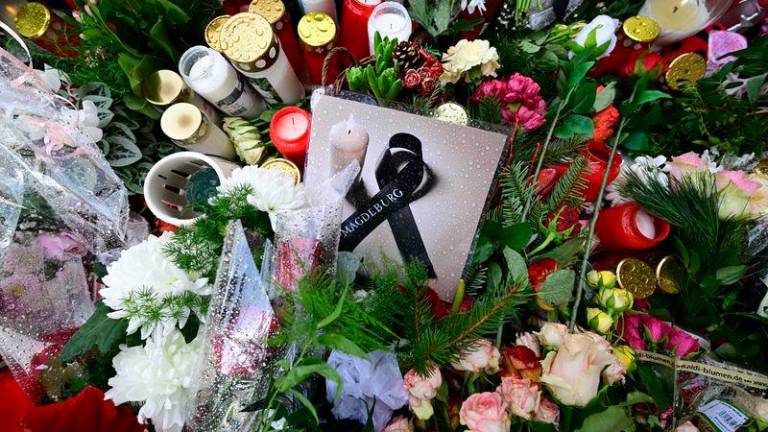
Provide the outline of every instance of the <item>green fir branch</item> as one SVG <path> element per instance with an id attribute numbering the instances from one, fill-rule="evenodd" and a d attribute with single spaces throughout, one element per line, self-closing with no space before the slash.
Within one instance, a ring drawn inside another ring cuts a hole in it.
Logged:
<path id="1" fill-rule="evenodd" d="M 586 186 L 586 180 L 584 176 L 584 172 L 587 167 L 588 163 L 586 158 L 579 156 L 574 159 L 570 164 L 569 168 L 557 182 L 553 188 L 545 206 L 547 212 L 558 211 L 562 206 L 566 206 L 575 208 L 580 206 L 583 201 L 583 197 L 582 193 Z"/>
<path id="2" fill-rule="evenodd" d="M 530 183 L 528 166 L 522 162 L 516 162 L 500 175 L 501 192 L 503 197 L 502 222 L 504 226 L 510 226 L 523 221 L 524 217 L 523 213 L 526 201 L 534 194 L 535 186 Z"/>

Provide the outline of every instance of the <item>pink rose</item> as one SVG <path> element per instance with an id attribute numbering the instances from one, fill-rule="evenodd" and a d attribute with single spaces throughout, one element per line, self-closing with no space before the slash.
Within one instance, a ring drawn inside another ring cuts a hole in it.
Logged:
<path id="1" fill-rule="evenodd" d="M 623 329 L 623 335 L 627 343 L 632 349 L 639 350 L 645 350 L 646 346 L 645 342 L 640 331 L 640 326 L 642 322 L 642 315 L 638 314 L 625 314 L 622 319 Z"/>
<path id="2" fill-rule="evenodd" d="M 676 328 L 672 328 L 669 334 L 669 338 L 667 343 L 667 347 L 670 351 L 674 352 L 677 357 L 684 358 L 700 349 L 700 345 L 697 339 L 681 329 Z"/>
<path id="3" fill-rule="evenodd" d="M 434 78 L 428 76 L 423 79 L 420 86 L 419 93 L 423 96 L 429 96 L 433 91 L 438 81 Z"/>
<path id="4" fill-rule="evenodd" d="M 716 174 L 716 185 L 721 197 L 719 212 L 720 218 L 725 219 L 735 217 L 740 217 L 755 218 L 761 216 L 765 211 L 766 207 L 763 199 L 760 199 L 764 192 L 760 196 L 756 196 L 761 189 L 764 189 L 763 183 L 740 171 L 723 171 Z"/>
<path id="5" fill-rule="evenodd" d="M 537 129 L 545 123 L 545 119 L 543 114 L 531 110 L 525 106 L 521 106 L 515 114 L 517 117 L 517 121 L 524 130 L 529 131 Z"/>
<path id="6" fill-rule="evenodd" d="M 610 365 L 602 372 L 602 377 L 606 384 L 611 385 L 618 383 L 624 383 L 625 381 L 626 368 L 619 359 L 614 356 L 614 358 Z"/>
<path id="7" fill-rule="evenodd" d="M 411 89 L 416 87 L 421 84 L 422 78 L 420 74 L 414 69 L 410 69 L 405 73 L 404 80 L 404 87 Z"/>
<path id="8" fill-rule="evenodd" d="M 667 162 L 665 170 L 669 172 L 672 177 L 679 180 L 685 175 L 698 172 L 705 172 L 708 168 L 708 163 L 697 154 L 693 152 L 689 152 L 678 156 L 672 157 L 671 161 Z"/>
<path id="9" fill-rule="evenodd" d="M 563 324 L 547 322 L 543 325 L 538 333 L 536 333 L 542 345 L 546 348 L 555 349 L 560 347 L 568 335 L 568 327 Z"/>
<path id="10" fill-rule="evenodd" d="M 424 400 L 432 400 L 436 395 L 438 390 L 442 384 L 442 377 L 439 368 L 433 365 L 430 369 L 430 374 L 426 377 L 419 375 L 416 371 L 412 369 L 407 372 L 404 377 L 404 387 L 409 393 L 411 397 Z"/>
<path id="11" fill-rule="evenodd" d="M 615 357 L 611 353 L 595 343 L 594 339 L 584 334 L 569 334 L 557 351 L 549 352 L 542 363 L 543 371 L 541 382 L 545 384 L 557 399 L 566 405 L 579 406 L 586 406 L 596 395 L 600 385 L 600 379 L 603 369 L 613 363 Z"/>
<path id="12" fill-rule="evenodd" d="M 460 423 L 466 426 L 471 430 L 477 432 L 508 432 L 510 427 L 511 422 L 507 410 L 507 405 L 499 394 L 495 392 L 485 392 L 472 395 L 463 402 L 460 411 Z"/>
<path id="13" fill-rule="evenodd" d="M 558 405 L 546 398 L 542 397 L 537 408 L 534 413 L 533 420 L 539 422 L 551 424 L 558 426 L 559 422 L 560 413 Z"/>
<path id="14" fill-rule="evenodd" d="M 657 318 L 650 315 L 642 315 L 642 320 L 645 330 L 645 334 L 650 342 L 655 343 L 659 343 L 666 337 L 667 337 L 671 329 L 670 325 Z"/>
<path id="15" fill-rule="evenodd" d="M 483 371 L 489 374 L 494 374 L 499 371 L 500 352 L 489 340 L 485 339 L 479 340 L 471 347 L 462 354 L 460 360 L 456 363 L 452 364 L 453 368 L 459 371 L 471 372 L 478 373 Z"/>
<path id="16" fill-rule="evenodd" d="M 76 255 L 80 256 L 86 253 L 86 248 L 84 243 L 75 236 L 68 233 L 61 233 L 57 234 L 45 234 L 39 235 L 36 239 L 37 243 L 43 250 L 47 257 L 61 259 L 68 255 Z"/>
<path id="17" fill-rule="evenodd" d="M 383 430 L 383 432 L 414 432 L 414 428 L 412 420 L 406 418 L 402 416 L 394 416 L 390 421 L 387 426 Z"/>
<path id="18" fill-rule="evenodd" d="M 541 392 L 538 385 L 527 379 L 518 379 L 510 377 L 503 377 L 501 384 L 497 389 L 497 391 L 508 405 L 511 413 L 526 420 L 530 420 L 534 412 L 538 407 L 541 396 Z"/>

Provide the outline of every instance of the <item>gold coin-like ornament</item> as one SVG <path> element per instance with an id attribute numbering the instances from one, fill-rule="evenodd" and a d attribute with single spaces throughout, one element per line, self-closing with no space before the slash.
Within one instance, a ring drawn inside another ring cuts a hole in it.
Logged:
<path id="1" fill-rule="evenodd" d="M 220 43 L 222 51 L 227 57 L 236 62 L 245 63 L 252 63 L 261 58 L 271 47 L 274 39 L 274 35 L 271 24 L 261 15 L 246 12 L 235 15 L 225 22 L 220 31 Z"/>
<path id="2" fill-rule="evenodd" d="M 249 12 L 259 14 L 268 20 L 270 24 L 274 24 L 280 20 L 285 13 L 285 6 L 282 0 L 253 0 L 249 6 Z"/>
<path id="3" fill-rule="evenodd" d="M 628 258 L 621 261 L 618 266 L 616 273 L 619 285 L 633 294 L 635 298 L 642 299 L 650 297 L 656 289 L 656 280 L 654 271 L 647 263 L 635 258 Z"/>
<path id="4" fill-rule="evenodd" d="M 301 176 L 299 168 L 292 162 L 286 159 L 280 158 L 275 158 L 268 161 L 261 165 L 262 168 L 269 169 L 275 169 L 281 171 L 294 179 L 296 184 L 299 184 L 301 180 Z"/>
<path id="5" fill-rule="evenodd" d="M 666 80 L 669 87 L 676 90 L 688 83 L 692 83 L 704 78 L 706 71 L 706 61 L 701 55 L 694 53 L 686 53 L 679 56 L 672 61 L 666 75 Z"/>
<path id="6" fill-rule="evenodd" d="M 660 35 L 661 29 L 660 25 L 656 21 L 649 17 L 645 16 L 635 16 L 627 19 L 623 24 L 623 30 L 626 36 L 635 41 L 643 43 L 650 42 L 656 39 Z"/>
<path id="7" fill-rule="evenodd" d="M 676 256 L 665 256 L 659 263 L 656 269 L 656 276 L 659 289 L 666 294 L 677 294 L 685 282 L 687 277 L 687 272 L 681 261 Z"/>
<path id="8" fill-rule="evenodd" d="M 232 17 L 229 15 L 222 15 L 215 18 L 209 22 L 205 29 L 204 34 L 206 42 L 209 46 L 211 48 L 217 51 L 221 51 L 220 36 L 220 32 L 223 25 Z"/>
<path id="9" fill-rule="evenodd" d="M 19 34 L 25 37 L 33 39 L 43 36 L 48 29 L 52 18 L 50 10 L 43 4 L 36 2 L 31 2 L 20 7 L 14 19 L 14 23 Z"/>
<path id="10" fill-rule="evenodd" d="M 331 17 L 327 14 L 322 12 L 310 12 L 302 17 L 298 24 L 297 29 L 298 34 L 302 42 L 307 45 L 313 47 L 322 47 L 334 41 L 336 34 L 336 28 L 335 23 Z"/>

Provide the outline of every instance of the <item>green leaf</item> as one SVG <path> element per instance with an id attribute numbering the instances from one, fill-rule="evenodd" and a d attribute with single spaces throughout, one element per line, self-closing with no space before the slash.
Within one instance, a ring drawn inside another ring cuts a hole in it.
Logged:
<path id="1" fill-rule="evenodd" d="M 605 86 L 601 92 L 596 95 L 593 107 L 594 111 L 598 112 L 602 111 L 610 106 L 613 102 L 615 98 L 616 94 L 616 82 L 614 81 Z"/>
<path id="2" fill-rule="evenodd" d="M 622 140 L 622 144 L 624 148 L 631 151 L 640 152 L 645 152 L 651 149 L 650 140 L 646 132 L 642 131 L 635 131 L 630 133 Z"/>
<path id="3" fill-rule="evenodd" d="M 642 403 L 653 403 L 654 399 L 647 394 L 639 391 L 633 391 L 628 394 L 625 401 L 617 405 L 620 406 L 630 406 Z"/>
<path id="4" fill-rule="evenodd" d="M 760 75 L 747 79 L 746 83 L 746 87 L 748 99 L 753 104 L 757 102 L 760 97 L 762 88 L 768 76 L 768 72 Z"/>
<path id="5" fill-rule="evenodd" d="M 581 428 L 577 429 L 577 432 L 635 432 L 635 426 L 634 422 L 627 412 L 625 408 L 618 406 L 611 406 L 605 410 L 591 415 L 584 420 Z"/>
<path id="6" fill-rule="evenodd" d="M 101 302 L 95 303 L 95 312 L 72 337 L 62 350 L 60 357 L 63 362 L 69 362 L 79 356 L 88 352 L 96 346 L 101 354 L 106 354 L 112 351 L 121 343 L 125 342 L 128 321 L 124 319 L 111 319 L 107 315 L 110 311 L 108 307 Z"/>
<path id="7" fill-rule="evenodd" d="M 436 36 L 442 34 L 448 30 L 452 19 L 452 9 L 451 11 L 452 2 L 443 0 L 438 2 L 433 18 L 435 25 L 435 29 L 437 32 Z"/>
<path id="8" fill-rule="evenodd" d="M 568 77 L 568 82 L 566 92 L 569 92 L 575 90 L 585 78 L 588 72 L 595 63 L 591 61 L 584 61 L 582 62 L 577 62 L 574 66 L 571 72 Z"/>
<path id="9" fill-rule="evenodd" d="M 332 314 L 321 321 L 317 324 L 317 328 L 321 329 L 329 325 L 333 322 L 340 316 L 344 306 L 345 298 L 349 289 L 349 285 L 346 285 L 339 300 Z"/>
<path id="10" fill-rule="evenodd" d="M 529 244 L 532 234 L 532 230 L 529 223 L 524 222 L 509 226 L 509 227 L 502 228 L 498 238 L 501 242 L 501 245 L 508 247 L 516 251 L 521 251 Z"/>
<path id="11" fill-rule="evenodd" d="M 154 43 L 167 54 L 169 58 L 175 62 L 178 61 L 179 55 L 173 43 L 169 37 L 167 31 L 163 18 L 161 16 L 148 32 L 152 42 Z"/>
<path id="12" fill-rule="evenodd" d="M 302 405 L 311 413 L 315 420 L 316 424 L 319 424 L 319 418 L 316 410 L 313 403 L 306 398 L 302 393 L 294 389 L 290 389 L 290 393 L 299 400 Z"/>
<path id="13" fill-rule="evenodd" d="M 597 84 L 592 82 L 583 82 L 576 90 L 572 98 L 573 113 L 584 114 L 588 114 L 592 113 L 596 98 L 597 88 Z"/>
<path id="14" fill-rule="evenodd" d="M 576 276 L 574 270 L 560 270 L 549 275 L 543 283 L 539 295 L 542 301 L 552 306 L 558 306 L 567 305 L 571 299 Z"/>
<path id="15" fill-rule="evenodd" d="M 509 247 L 504 247 L 503 253 L 509 270 L 509 274 L 511 275 L 513 280 L 528 280 L 527 266 L 525 260 L 522 255 Z"/>
<path id="16" fill-rule="evenodd" d="M 335 397 L 338 399 L 341 395 L 343 383 L 339 374 L 325 362 L 320 359 L 314 358 L 304 360 L 301 364 L 290 368 L 285 375 L 276 380 L 276 386 L 279 392 L 284 393 L 309 379 L 312 375 L 317 374 L 333 381 L 337 384 L 337 391 Z"/>
<path id="17" fill-rule="evenodd" d="M 318 337 L 318 342 L 323 345 L 333 350 L 337 350 L 360 358 L 367 359 L 368 357 L 367 353 L 353 342 L 340 334 L 326 334 Z"/>
<path id="18" fill-rule="evenodd" d="M 724 285 L 729 285 L 733 284 L 737 282 L 746 274 L 747 268 L 745 265 L 739 265 L 733 266 L 724 267 L 717 269 L 716 273 L 716 277 L 719 282 Z"/>
<path id="19" fill-rule="evenodd" d="M 541 46 L 537 45 L 526 39 L 525 39 L 520 42 L 520 49 L 524 52 L 531 54 L 537 53 L 541 50 Z"/>
<path id="20" fill-rule="evenodd" d="M 636 373 L 641 384 L 642 389 L 646 391 L 653 399 L 656 406 L 662 411 L 671 405 L 673 390 L 669 384 L 674 381 L 674 372 L 669 368 L 646 363 L 638 363 Z"/>
<path id="21" fill-rule="evenodd" d="M 566 117 L 558 124 L 555 134 L 558 138 L 571 138 L 575 136 L 581 136 L 585 138 L 592 138 L 594 134 L 594 123 L 591 118 L 581 115 L 574 114 Z"/>
<path id="22" fill-rule="evenodd" d="M 671 97 L 670 95 L 664 92 L 656 90 L 646 90 L 637 95 L 635 103 L 637 107 L 647 103 L 653 102 L 660 99 L 670 99 Z"/>

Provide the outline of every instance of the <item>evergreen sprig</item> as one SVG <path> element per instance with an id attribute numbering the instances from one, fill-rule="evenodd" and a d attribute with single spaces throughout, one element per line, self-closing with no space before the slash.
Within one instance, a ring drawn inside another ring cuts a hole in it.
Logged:
<path id="1" fill-rule="evenodd" d="M 502 222 L 504 226 L 510 226 L 523 221 L 523 210 L 526 200 L 534 193 L 535 187 L 529 180 L 528 166 L 522 162 L 516 162 L 500 175 L 500 181 L 503 200 L 502 209 Z"/>
<path id="2" fill-rule="evenodd" d="M 547 212 L 555 211 L 565 206 L 576 208 L 583 203 L 583 197 L 582 193 L 586 186 L 586 179 L 583 173 L 587 167 L 588 162 L 586 158 L 579 156 L 574 159 L 570 164 L 567 170 L 557 182 L 553 188 L 546 204 L 546 208 Z"/>

